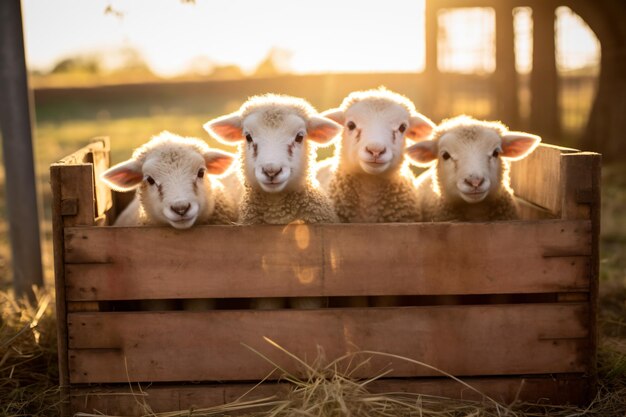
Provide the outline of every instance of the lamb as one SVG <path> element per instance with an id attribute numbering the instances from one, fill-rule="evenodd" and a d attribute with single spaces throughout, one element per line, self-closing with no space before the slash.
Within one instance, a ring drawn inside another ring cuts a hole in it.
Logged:
<path id="1" fill-rule="evenodd" d="M 225 173 L 235 159 L 234 155 L 218 150 L 212 149 L 203 141 L 193 138 L 183 138 L 165 130 L 137 149 L 129 160 L 116 165 L 104 172 L 101 177 L 104 182 L 114 190 L 124 192 L 136 190 L 135 198 L 119 216 L 114 226 L 169 225 L 177 229 L 185 229 L 197 224 L 228 224 L 236 221 L 236 210 L 233 202 L 225 192 L 219 180 L 212 177 Z"/>
<path id="2" fill-rule="evenodd" d="M 186 229 L 195 224 L 228 224 L 236 221 L 236 209 L 233 202 L 225 192 L 219 180 L 213 177 L 226 172 L 236 157 L 231 154 L 210 148 L 207 144 L 198 139 L 181 137 L 169 132 L 164 131 L 137 149 L 129 160 L 113 166 L 102 174 L 101 178 L 111 189 L 124 192 L 136 189 L 136 195 L 130 204 L 118 217 L 114 226 L 125 226 L 169 225 L 177 229 Z M 214 300 L 200 299 L 187 299 L 182 303 L 185 310 L 204 310 L 215 307 Z M 172 301 L 142 301 L 142 308 L 149 310 L 170 310 L 175 308 Z"/>
<path id="3" fill-rule="evenodd" d="M 331 140 L 340 132 L 341 126 L 329 119 L 320 116 L 312 106 L 303 99 L 280 95 L 268 94 L 250 98 L 235 112 L 207 122 L 204 127 L 213 137 L 226 144 L 239 144 L 240 172 L 244 190 L 240 206 L 239 222 L 243 224 L 286 224 L 294 222 L 315 223 L 338 221 L 331 202 L 319 188 L 311 169 L 315 160 L 315 149 L 311 142 L 322 144 Z M 309 303 L 302 299 L 295 299 L 295 307 L 311 306 L 317 308 L 319 299 Z M 276 304 L 274 299 L 267 307 L 274 308 Z"/>
<path id="4" fill-rule="evenodd" d="M 421 166 L 434 165 L 416 179 L 415 185 L 420 197 L 420 208 L 426 221 L 481 221 L 518 219 L 518 211 L 509 177 L 510 161 L 522 159 L 532 152 L 540 143 L 541 137 L 529 133 L 508 131 L 507 127 L 499 122 L 479 121 L 467 116 L 461 116 L 445 121 L 433 131 L 431 139 L 414 144 L 406 150 L 408 157 Z"/>
<path id="5" fill-rule="evenodd" d="M 353 92 L 346 97 L 339 108 L 326 111 L 322 115 L 344 125 L 341 141 L 337 146 L 333 157 L 319 164 L 318 178 L 331 197 L 340 220 L 344 222 L 406 222 L 419 221 L 421 217 L 418 208 L 416 192 L 412 184 L 413 176 L 404 155 L 407 139 L 419 140 L 428 136 L 434 127 L 433 122 L 417 112 L 414 105 L 408 98 L 381 87 L 374 90 Z"/>

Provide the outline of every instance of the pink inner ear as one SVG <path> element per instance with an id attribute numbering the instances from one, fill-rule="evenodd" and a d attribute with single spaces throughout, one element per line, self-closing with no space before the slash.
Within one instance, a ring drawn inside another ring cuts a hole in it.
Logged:
<path id="1" fill-rule="evenodd" d="M 522 158 L 532 151 L 540 143 L 540 138 L 533 135 L 526 136 L 505 136 L 502 142 L 503 156 L 509 158 Z"/>
<path id="2" fill-rule="evenodd" d="M 308 123 L 307 132 L 307 136 L 312 140 L 319 143 L 324 143 L 328 142 L 334 138 L 341 131 L 342 127 L 338 124 L 331 120 L 323 117 L 312 117 Z"/>
<path id="3" fill-rule="evenodd" d="M 407 148 L 406 152 L 410 159 L 418 164 L 427 165 L 434 161 L 437 157 L 436 152 L 436 145 L 432 143 L 428 143 L 431 141 L 422 141 Z"/>
<path id="4" fill-rule="evenodd" d="M 414 126 L 413 126 L 409 129 L 409 133 L 407 136 L 413 139 L 425 138 L 430 135 L 433 129 L 433 127 L 426 123 L 422 124 L 421 124 Z"/>
<path id="5" fill-rule="evenodd" d="M 218 122 L 210 126 L 211 130 L 222 139 L 233 141 L 237 141 L 242 139 L 242 130 L 240 127 L 224 122 L 222 123 Z"/>
<path id="6" fill-rule="evenodd" d="M 114 171 L 109 174 L 106 174 L 104 178 L 111 183 L 121 188 L 131 188 L 141 182 L 143 178 L 143 174 L 129 169 L 123 169 Z"/>
<path id="7" fill-rule="evenodd" d="M 207 172 L 213 175 L 219 175 L 225 172 L 229 169 L 231 165 L 234 160 L 233 156 L 226 154 L 212 154 L 206 157 L 205 157 Z"/>

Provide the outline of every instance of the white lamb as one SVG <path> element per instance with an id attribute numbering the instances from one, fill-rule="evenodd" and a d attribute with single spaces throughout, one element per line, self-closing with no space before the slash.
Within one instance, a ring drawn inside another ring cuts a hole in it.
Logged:
<path id="1" fill-rule="evenodd" d="M 328 191 L 340 220 L 344 222 L 406 222 L 419 221 L 421 217 L 418 209 L 416 192 L 412 184 L 413 176 L 404 155 L 407 139 L 419 140 L 428 136 L 434 127 L 433 123 L 426 117 L 416 112 L 415 106 L 408 98 L 383 88 L 373 90 L 353 92 L 345 98 L 339 108 L 326 111 L 323 115 L 343 125 L 342 137 L 333 157 L 319 164 L 318 177 L 324 188 Z"/>
<path id="2" fill-rule="evenodd" d="M 419 165 L 426 166 L 433 164 L 432 168 L 420 175 L 415 182 L 420 198 L 420 205 L 425 221 L 474 221 L 509 220 L 518 218 L 517 205 L 511 188 L 509 175 L 510 161 L 524 158 L 536 148 L 542 139 L 538 136 L 521 132 L 511 132 L 500 122 L 479 121 L 467 116 L 460 116 L 445 121 L 433 131 L 431 139 L 417 143 L 406 149 L 408 156 Z"/>
<path id="3" fill-rule="evenodd" d="M 234 159 L 234 155 L 211 148 L 201 140 L 192 138 L 184 138 L 165 131 L 154 137 L 148 142 L 135 150 L 131 159 L 114 166 L 102 174 L 102 180 L 113 189 L 121 192 L 136 190 L 135 197 L 129 205 L 118 217 L 114 226 L 169 225 L 177 229 L 185 229 L 197 224 L 229 224 L 236 221 L 236 209 L 232 200 L 225 192 L 220 181 L 214 177 L 227 171 Z M 185 299 L 183 305 L 186 310 L 203 310 L 214 307 L 214 301 L 205 299 Z M 173 302 L 163 301 L 148 301 L 142 303 L 142 308 L 149 310 L 170 310 L 174 308 Z"/>
<path id="4" fill-rule="evenodd" d="M 310 104 L 303 99 L 279 95 L 270 94 L 249 98 L 238 111 L 207 122 L 204 127 L 212 135 L 222 142 L 229 144 L 239 143 L 240 173 L 244 187 L 244 191 L 240 206 L 239 221 L 243 224 L 286 224 L 299 221 L 306 223 L 336 222 L 337 218 L 328 197 L 320 190 L 311 170 L 316 154 L 311 142 L 326 143 L 335 137 L 342 128 L 336 122 L 320 116 Z M 319 300 L 294 299 L 296 307 L 320 307 Z M 273 308 L 277 306 L 276 300 L 271 300 L 265 307 Z"/>
<path id="5" fill-rule="evenodd" d="M 228 224 L 236 221 L 236 211 L 233 202 L 225 192 L 221 183 L 215 176 L 224 174 L 235 159 L 234 155 L 211 148 L 203 141 L 193 138 L 184 138 L 169 132 L 164 131 L 134 151 L 131 159 L 113 166 L 102 174 L 102 180 L 114 190 L 124 192 L 136 190 L 136 195 L 127 208 L 118 217 L 114 226 L 169 225 L 178 229 L 185 229 L 197 224 Z"/>

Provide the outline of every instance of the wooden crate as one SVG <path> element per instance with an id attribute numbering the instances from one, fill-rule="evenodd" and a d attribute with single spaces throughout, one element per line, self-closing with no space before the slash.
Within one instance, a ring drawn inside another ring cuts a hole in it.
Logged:
<path id="1" fill-rule="evenodd" d="M 532 401 L 543 399 L 555 403 L 584 403 L 595 391 L 600 155 L 542 144 L 531 156 L 513 165 L 512 182 L 523 205 L 524 220 L 477 223 L 353 224 L 266 226 L 198 226 L 184 232 L 166 227 L 126 228 L 108 227 L 121 203 L 97 178 L 109 165 L 109 144 L 103 138 L 50 167 L 53 197 L 55 260 L 61 382 L 67 414 L 83 411 L 126 415 L 140 413 L 139 402 L 144 400 L 157 412 L 220 404 L 237 398 L 270 373 L 272 366 L 245 346 L 252 347 L 296 374 L 302 374 L 298 365 L 262 339 L 267 336 L 302 359 L 314 360 L 321 345 L 328 360 L 359 350 L 381 351 L 419 360 L 457 376 L 496 400 L 508 403 L 516 399 Z M 393 307 L 263 311 L 232 308 L 201 312 L 179 311 L 136 311 L 131 300 L 202 298 L 233 299 L 314 296 L 340 297 L 361 296 L 403 296 L 401 306 Z M 434 370 L 390 357 L 373 356 L 369 365 L 355 370 L 355 377 L 369 378 L 388 370 L 384 378 L 371 385 L 371 390 L 416 392 L 477 400 L 478 395 Z M 284 389 L 274 374 L 247 399 Z M 143 387 L 139 397 L 130 395 L 130 384 Z"/>

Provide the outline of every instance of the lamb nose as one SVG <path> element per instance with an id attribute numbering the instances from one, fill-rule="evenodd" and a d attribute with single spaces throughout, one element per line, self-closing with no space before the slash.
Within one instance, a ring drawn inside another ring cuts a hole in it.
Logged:
<path id="1" fill-rule="evenodd" d="M 282 168 L 277 169 L 273 168 L 263 168 L 263 172 L 268 178 L 272 179 L 278 175 L 282 172 Z"/>
<path id="2" fill-rule="evenodd" d="M 469 177 L 471 178 L 467 178 L 464 180 L 466 184 L 475 188 L 476 188 L 480 186 L 484 183 L 484 176 L 483 178 Z"/>
<path id="3" fill-rule="evenodd" d="M 180 215 L 181 216 L 185 215 L 188 211 L 190 209 L 191 205 L 190 203 L 185 203 L 187 204 L 176 204 L 171 206 L 171 210 Z"/>
<path id="4" fill-rule="evenodd" d="M 379 158 L 378 157 L 386 152 L 386 148 L 382 148 L 372 149 L 368 147 L 365 147 L 365 150 L 369 153 L 375 158 Z"/>

